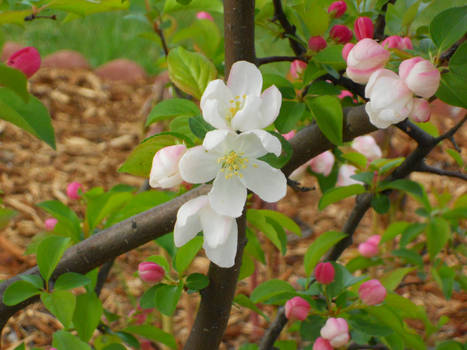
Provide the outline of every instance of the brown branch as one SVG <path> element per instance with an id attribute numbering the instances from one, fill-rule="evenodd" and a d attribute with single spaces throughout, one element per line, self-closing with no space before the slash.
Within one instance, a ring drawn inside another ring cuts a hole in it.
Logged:
<path id="1" fill-rule="evenodd" d="M 302 56 L 307 51 L 305 47 L 300 43 L 296 40 L 294 38 L 296 34 L 296 28 L 288 20 L 283 10 L 281 0 L 273 0 L 274 8 L 274 19 L 278 20 L 288 38 L 290 45 L 296 56 Z"/>
<path id="2" fill-rule="evenodd" d="M 279 307 L 276 317 L 270 325 L 261 341 L 259 346 L 259 350 L 269 350 L 273 349 L 273 346 L 276 340 L 279 336 L 283 328 L 284 328 L 288 321 L 285 315 L 285 307 Z"/>
<path id="3" fill-rule="evenodd" d="M 394 4 L 396 0 L 390 0 L 384 4 L 381 10 L 381 12 L 378 16 L 375 25 L 374 38 L 380 40 L 384 39 L 384 34 L 386 22 L 385 21 L 385 16 L 387 9 L 387 7 L 389 3 Z"/>
<path id="4" fill-rule="evenodd" d="M 301 60 L 305 62 L 306 62 L 306 59 L 296 56 L 272 56 L 268 57 L 256 58 L 256 66 L 260 66 L 264 64 L 279 62 L 292 62 L 296 60 Z"/>
<path id="5" fill-rule="evenodd" d="M 442 169 L 427 165 L 426 163 L 422 163 L 415 171 L 429 173 L 444 176 L 453 177 L 461 179 L 467 181 L 467 174 L 461 173 L 462 172 L 453 171 Z"/>

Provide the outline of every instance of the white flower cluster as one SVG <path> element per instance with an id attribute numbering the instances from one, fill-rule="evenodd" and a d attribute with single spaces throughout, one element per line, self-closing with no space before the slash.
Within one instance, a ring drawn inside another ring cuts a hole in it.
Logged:
<path id="1" fill-rule="evenodd" d="M 200 103 L 203 119 L 216 128 L 205 135 L 202 145 L 187 150 L 183 145 L 166 147 L 157 152 L 154 158 L 150 178 L 150 186 L 166 188 L 171 187 L 184 181 L 194 184 L 204 183 L 214 180 L 212 189 L 207 195 L 190 200 L 180 207 L 174 230 L 175 246 L 180 247 L 196 236 L 202 230 L 204 234 L 204 248 L 209 259 L 220 267 L 228 268 L 234 265 L 237 247 L 237 226 L 235 218 L 241 216 L 247 197 L 247 189 L 255 193 L 266 202 L 275 202 L 286 196 L 286 177 L 281 171 L 258 159 L 270 152 L 278 156 L 282 153 L 280 140 L 262 129 L 270 125 L 278 116 L 282 99 L 281 94 L 275 86 L 270 87 L 261 93 L 263 82 L 261 73 L 255 65 L 244 61 L 239 61 L 232 65 L 227 84 L 218 79 L 210 82 L 203 94 Z"/>

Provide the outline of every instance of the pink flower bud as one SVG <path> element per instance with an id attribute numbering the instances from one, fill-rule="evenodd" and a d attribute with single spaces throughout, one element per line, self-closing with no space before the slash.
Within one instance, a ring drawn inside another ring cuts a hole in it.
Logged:
<path id="1" fill-rule="evenodd" d="M 358 250 L 362 256 L 369 258 L 370 258 L 377 255 L 379 251 L 379 250 L 378 246 L 381 239 L 381 235 L 373 235 L 366 241 L 358 245 Z"/>
<path id="2" fill-rule="evenodd" d="M 357 40 L 361 40 L 365 38 L 369 38 L 371 39 L 373 38 L 374 30 L 374 26 L 372 20 L 368 17 L 358 17 L 354 24 L 355 37 L 356 35 Z"/>
<path id="3" fill-rule="evenodd" d="M 333 348 L 328 340 L 321 337 L 318 337 L 313 345 L 313 346 L 312 350 L 333 350 Z"/>
<path id="4" fill-rule="evenodd" d="M 380 148 L 373 137 L 369 135 L 360 136 L 355 138 L 352 143 L 352 147 L 357 151 L 365 156 L 370 162 L 374 160 L 382 157 L 382 153 Z"/>
<path id="5" fill-rule="evenodd" d="M 44 224 L 47 231 L 52 231 L 55 227 L 58 221 L 56 218 L 49 218 L 45 220 Z"/>
<path id="6" fill-rule="evenodd" d="M 309 161 L 309 165 L 314 172 L 317 173 L 327 176 L 331 173 L 334 164 L 335 158 L 332 152 L 330 151 L 326 151 L 313 158 Z"/>
<path id="7" fill-rule="evenodd" d="M 369 237 L 367 241 L 369 243 L 376 245 L 376 246 L 379 245 L 379 244 L 381 240 L 381 236 L 379 235 L 373 235 Z"/>
<path id="8" fill-rule="evenodd" d="M 201 11 L 196 14 L 197 19 L 204 20 L 202 19 L 207 20 L 214 21 L 214 20 L 210 13 L 209 13 L 205 11 Z"/>
<path id="9" fill-rule="evenodd" d="M 41 58 L 39 53 L 36 48 L 32 47 L 26 47 L 22 49 L 13 53 L 7 61 L 7 65 L 13 68 L 17 69 L 21 71 L 29 78 L 40 68 L 41 62 Z"/>
<path id="10" fill-rule="evenodd" d="M 328 11 L 328 12 L 332 17 L 337 18 L 343 16 L 346 11 L 347 7 L 345 1 L 335 1 L 329 6 Z"/>
<path id="11" fill-rule="evenodd" d="M 290 70 L 290 75 L 295 79 L 299 79 L 300 76 L 306 68 L 307 67 L 307 63 L 304 62 L 299 60 L 295 60 L 291 63 Z"/>
<path id="12" fill-rule="evenodd" d="M 282 134 L 283 137 L 287 140 L 288 140 L 292 139 L 295 135 L 296 134 L 295 130 L 291 130 L 291 131 L 285 134 Z"/>
<path id="13" fill-rule="evenodd" d="M 390 56 L 390 52 L 386 50 L 374 40 L 366 38 L 359 41 L 349 52 L 347 58 L 347 68 L 346 72 L 350 79 L 358 83 L 363 84 L 367 83 L 372 73 L 384 67 Z"/>
<path id="14" fill-rule="evenodd" d="M 386 290 L 382 284 L 376 279 L 372 279 L 361 284 L 359 290 L 359 294 L 360 298 L 365 304 L 370 305 L 375 305 L 379 304 L 384 301 L 386 294 Z"/>
<path id="15" fill-rule="evenodd" d="M 345 319 L 341 318 L 329 318 L 326 322 L 323 328 L 321 328 L 320 333 L 323 338 L 329 340 L 330 344 L 334 347 L 339 347 L 343 346 L 347 344 L 349 340 L 349 332 L 348 325 Z"/>
<path id="16" fill-rule="evenodd" d="M 312 38 L 311 36 L 308 42 L 308 46 L 312 51 L 317 52 L 318 52 L 326 48 L 327 44 L 324 38 L 320 36 L 313 36 Z"/>
<path id="17" fill-rule="evenodd" d="M 314 274 L 317 281 L 322 284 L 329 284 L 333 282 L 335 275 L 335 270 L 333 266 L 330 262 L 326 262 L 324 263 L 320 263 L 315 267 Z"/>
<path id="18" fill-rule="evenodd" d="M 381 42 L 381 44 L 385 49 L 389 49 L 393 48 L 397 49 L 401 49 L 402 43 L 402 39 L 400 36 L 394 35 L 388 37 Z"/>
<path id="19" fill-rule="evenodd" d="M 353 98 L 353 94 L 349 91 L 347 90 L 342 90 L 340 94 L 338 96 L 339 99 L 345 99 L 343 98 L 348 97 Z"/>
<path id="20" fill-rule="evenodd" d="M 346 43 L 348 44 L 345 44 L 342 50 L 342 57 L 343 57 L 346 62 L 348 57 L 349 53 L 355 45 L 356 44 L 350 43 Z"/>
<path id="21" fill-rule="evenodd" d="M 415 98 L 414 100 L 414 104 L 410 115 L 414 121 L 419 122 L 425 122 L 429 121 L 431 114 L 431 110 L 429 102 L 425 99 Z"/>
<path id="22" fill-rule="evenodd" d="M 438 89 L 440 81 L 440 73 L 431 62 L 420 57 L 415 57 L 402 62 L 399 67 L 399 75 L 403 81 L 407 84 L 408 88 L 416 94 L 424 98 L 428 98 L 435 94 Z"/>
<path id="23" fill-rule="evenodd" d="M 161 149 L 156 153 L 153 159 L 149 183 L 151 187 L 170 188 L 181 184 L 183 180 L 180 174 L 178 165 L 180 160 L 185 153 L 187 149 L 185 145 L 175 145 L 171 146 L 168 146 Z"/>
<path id="24" fill-rule="evenodd" d="M 151 262 L 143 262 L 138 265 L 138 269 L 139 275 L 142 280 L 146 282 L 152 283 L 156 283 L 160 282 L 163 278 L 165 274 L 165 270 L 159 265 L 155 263 Z"/>
<path id="25" fill-rule="evenodd" d="M 75 200 L 79 199 L 82 196 L 79 194 L 79 190 L 81 190 L 82 191 L 84 187 L 83 186 L 81 183 L 77 182 L 71 182 L 67 187 L 66 191 L 67 195 L 70 199 Z"/>
<path id="26" fill-rule="evenodd" d="M 304 299 L 302 297 L 296 296 L 286 302 L 285 307 L 285 314 L 288 320 L 300 320 L 302 321 L 306 319 L 308 314 L 310 310 L 310 304 Z"/>
<path id="27" fill-rule="evenodd" d="M 351 165 L 345 164 L 340 167 L 338 174 L 338 178 L 337 181 L 336 186 L 348 186 L 354 184 L 361 184 L 361 182 L 353 179 L 349 178 L 356 173 L 356 168 Z"/>
<path id="28" fill-rule="evenodd" d="M 401 49 L 404 50 L 412 50 L 413 48 L 413 46 L 410 38 L 409 37 L 405 37 L 401 39 Z"/>
<path id="29" fill-rule="evenodd" d="M 349 28 L 344 25 L 335 25 L 331 28 L 330 32 L 330 36 L 333 40 L 337 42 L 337 43 L 344 44 L 348 43 L 353 38 L 353 34 L 351 30 Z"/>

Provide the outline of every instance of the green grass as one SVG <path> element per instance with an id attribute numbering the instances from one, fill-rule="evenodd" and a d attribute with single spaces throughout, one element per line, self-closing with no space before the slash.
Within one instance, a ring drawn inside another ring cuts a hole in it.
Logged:
<path id="1" fill-rule="evenodd" d="M 96 67 L 110 60 L 118 58 L 127 58 L 135 61 L 142 65 L 148 73 L 153 74 L 157 73 L 158 69 L 155 62 L 163 53 L 157 45 L 149 40 L 138 37 L 139 33 L 152 31 L 150 25 L 137 18 L 124 18 L 127 13 L 114 12 L 110 13 L 92 15 L 85 18 L 62 24 L 60 20 L 54 21 L 46 19 L 39 19 L 26 23 L 24 28 L 12 25 L 3 27 L 4 36 L 5 40 L 12 40 L 38 49 L 43 57 L 58 50 L 65 49 L 75 50 L 83 54 L 89 61 L 92 66 Z"/>

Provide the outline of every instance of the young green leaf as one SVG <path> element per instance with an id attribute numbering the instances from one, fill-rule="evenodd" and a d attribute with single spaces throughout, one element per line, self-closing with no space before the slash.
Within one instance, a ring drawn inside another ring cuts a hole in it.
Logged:
<path id="1" fill-rule="evenodd" d="M 331 204 L 339 201 L 342 199 L 355 195 L 360 194 L 366 192 L 365 187 L 359 184 L 354 184 L 352 185 L 332 188 L 324 193 L 319 202 L 318 206 L 319 210 L 322 210 Z"/>
<path id="2" fill-rule="evenodd" d="M 162 344 L 166 345 L 172 349 L 176 349 L 177 345 L 175 339 L 172 335 L 165 332 L 153 326 L 149 325 L 141 325 L 137 326 L 129 326 L 122 331 L 130 333 L 141 336 L 145 338 L 153 341 L 162 343 Z"/>
<path id="3" fill-rule="evenodd" d="M 71 239 L 67 237 L 55 236 L 52 235 L 42 240 L 37 249 L 37 262 L 41 275 L 45 281 L 48 281 L 56 267 L 60 259 L 67 248 L 67 247 Z"/>
<path id="4" fill-rule="evenodd" d="M 71 272 L 67 272 L 59 276 L 55 282 L 54 286 L 54 290 L 68 290 L 89 284 L 91 281 L 88 277 L 78 273 Z"/>
<path id="5" fill-rule="evenodd" d="M 172 118 L 180 116 L 195 116 L 200 114 L 200 110 L 196 104 L 190 100 L 177 98 L 174 98 L 160 101 L 151 111 L 147 118 L 146 126 L 148 126 L 155 122 Z"/>
<path id="6" fill-rule="evenodd" d="M 100 321 L 103 311 L 102 303 L 94 292 L 87 293 L 81 294 L 76 297 L 76 307 L 75 311 L 73 315 L 73 324 L 76 329 L 81 340 L 85 342 L 89 341 L 94 331 L 98 325 Z"/>
<path id="7" fill-rule="evenodd" d="M 52 345 L 56 348 L 62 350 L 62 349 L 71 350 L 91 350 L 91 347 L 87 344 L 68 332 L 63 330 L 59 330 L 53 334 L 53 341 Z"/>
<path id="8" fill-rule="evenodd" d="M 329 231 L 324 233 L 317 237 L 313 243 L 308 248 L 304 258 L 304 263 L 305 271 L 307 275 L 311 275 L 315 266 L 326 252 L 333 246 L 347 236 L 345 233 L 334 231 Z"/>
<path id="9" fill-rule="evenodd" d="M 341 105 L 338 98 L 334 96 L 321 96 L 314 98 L 307 98 L 305 101 L 318 125 L 321 132 L 335 145 L 342 145 L 343 139 L 343 113 Z"/>
<path id="10" fill-rule="evenodd" d="M 23 301 L 33 296 L 40 294 L 40 290 L 35 286 L 29 282 L 25 281 L 16 281 L 7 287 L 3 295 L 3 300 L 4 304 L 8 306 L 12 306 L 18 304 Z"/>
<path id="11" fill-rule="evenodd" d="M 60 290 L 56 290 L 51 293 L 45 292 L 41 292 L 41 300 L 46 308 L 63 324 L 65 328 L 70 328 L 72 324 L 73 312 L 74 314 L 76 303 L 76 296 L 72 293 L 68 291 Z"/>
<path id="12" fill-rule="evenodd" d="M 176 270 L 181 275 L 189 266 L 198 253 L 202 246 L 203 242 L 203 237 L 198 236 L 193 239 L 178 249 L 175 257 L 174 266 Z"/>

